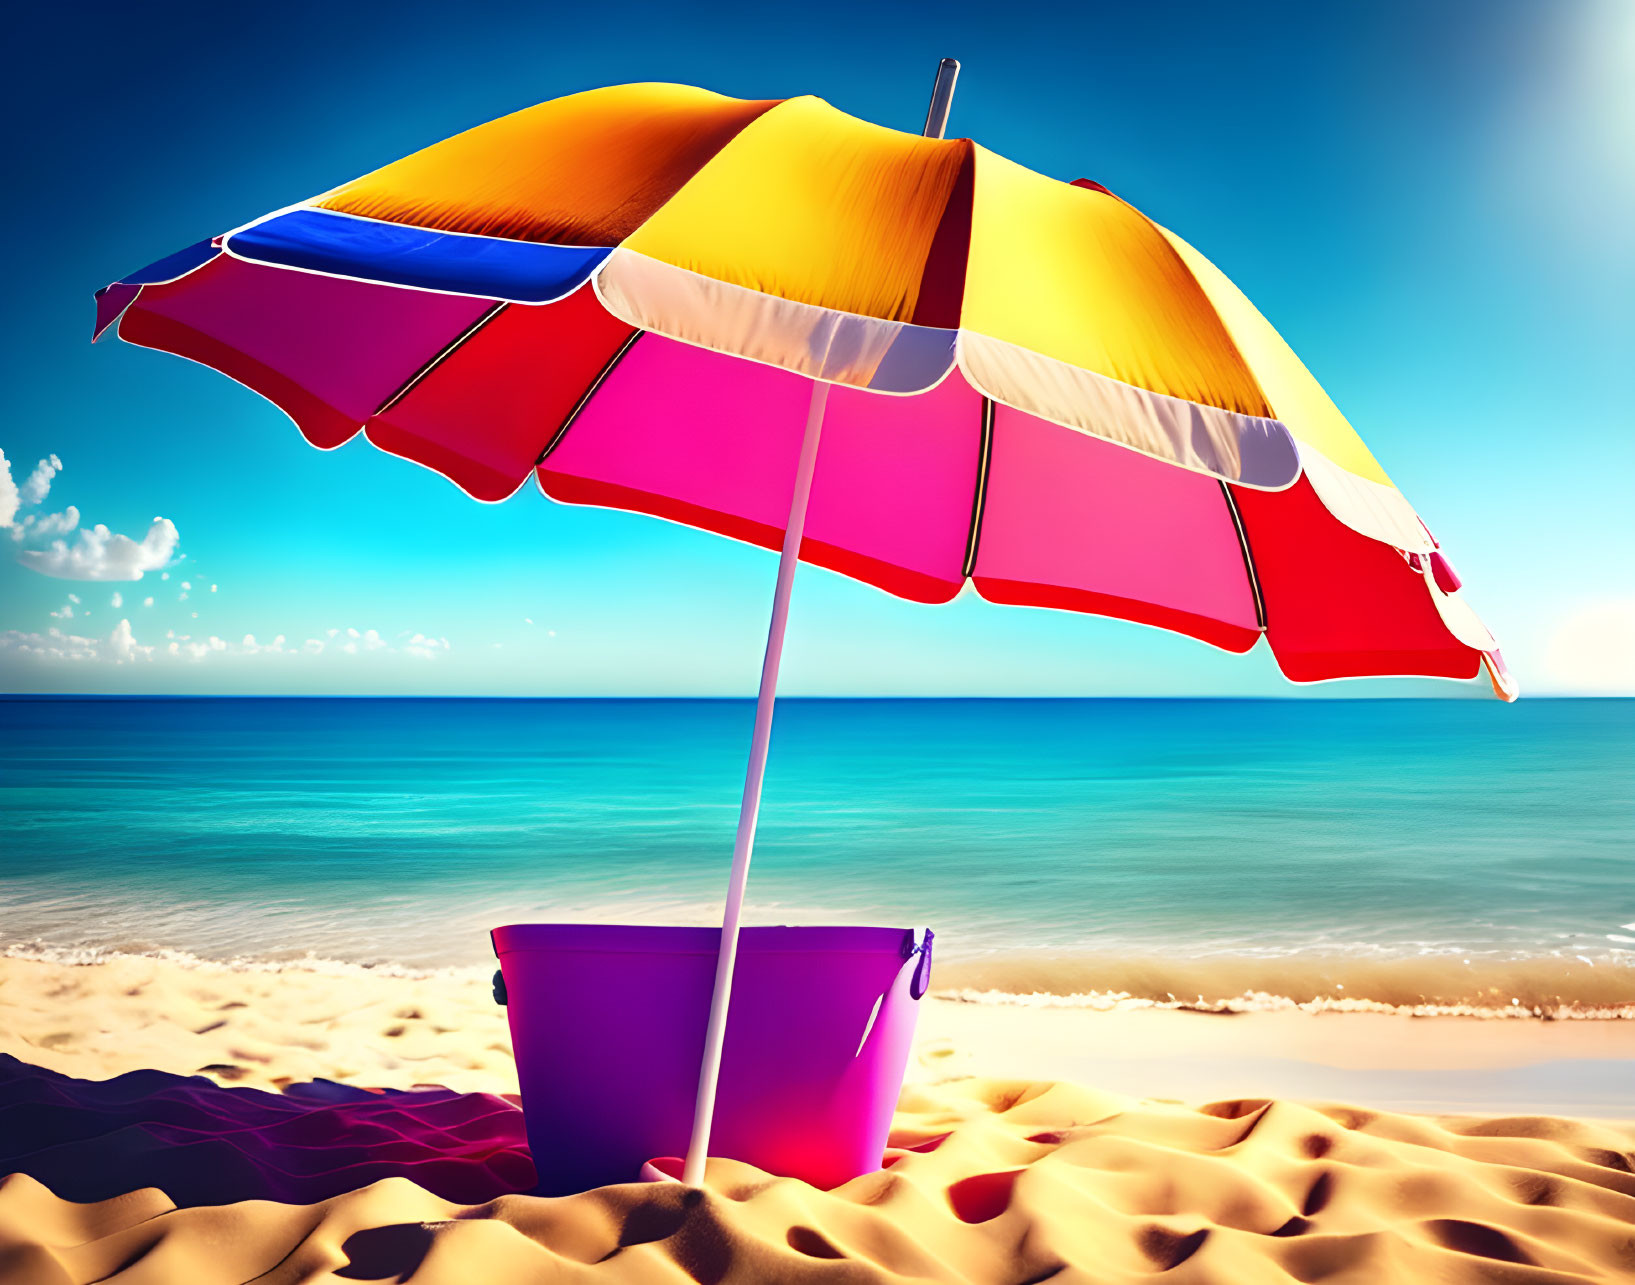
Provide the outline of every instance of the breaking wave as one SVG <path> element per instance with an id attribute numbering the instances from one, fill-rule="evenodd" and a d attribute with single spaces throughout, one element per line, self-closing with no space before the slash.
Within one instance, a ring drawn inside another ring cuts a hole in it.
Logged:
<path id="1" fill-rule="evenodd" d="M 1173 958 L 1109 955 L 996 955 L 979 959 L 937 959 L 932 995 L 943 1000 L 977 1004 L 1117 1010 L 1143 1008 L 1218 1013 L 1279 1011 L 1400 1013 L 1418 1017 L 1571 1020 L 1635 1020 L 1635 952 L 1616 951 L 1595 959 L 1585 956 L 1480 957 L 1459 954 L 1218 956 Z M 485 985 L 494 964 L 418 967 L 386 962 L 363 963 L 292 952 L 278 956 L 210 958 L 179 950 L 55 946 L 37 942 L 0 947 L 0 957 L 87 966 L 122 958 L 151 958 L 190 968 L 272 973 L 289 972 L 403 977 L 466 976 Z"/>
<path id="2" fill-rule="evenodd" d="M 947 999 L 974 1003 L 1097 1008 L 1153 1008 L 1225 1013 L 1298 1009 L 1315 1012 L 1393 1012 L 1420 1016 L 1569 1019 L 1635 1019 L 1635 952 L 1616 951 L 1597 958 L 1585 956 L 1482 957 L 1461 954 L 1217 956 L 1186 959 L 1114 956 L 1015 956 L 945 962 L 938 968 L 935 993 Z"/>

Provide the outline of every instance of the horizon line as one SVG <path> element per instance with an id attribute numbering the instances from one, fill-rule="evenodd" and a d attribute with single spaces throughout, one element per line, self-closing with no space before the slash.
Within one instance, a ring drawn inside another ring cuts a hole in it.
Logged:
<path id="1" fill-rule="evenodd" d="M 266 693 L 3 692 L 0 700 L 18 701 L 303 700 L 552 701 L 624 701 L 755 702 L 756 694 L 583 694 L 461 693 Z M 1235 694 L 975 694 L 920 694 L 904 693 L 806 694 L 779 694 L 778 701 L 1187 701 L 1321 703 L 1398 702 L 1486 703 L 1485 694 L 1457 695 L 1385 695 L 1371 696 Z M 1526 697 L 1527 702 L 1593 700 L 1635 700 L 1635 693 L 1543 693 Z"/>

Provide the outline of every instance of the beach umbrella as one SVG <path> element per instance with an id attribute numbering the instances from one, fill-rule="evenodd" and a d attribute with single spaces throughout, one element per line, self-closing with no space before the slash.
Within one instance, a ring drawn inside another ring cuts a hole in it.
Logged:
<path id="1" fill-rule="evenodd" d="M 332 450 L 360 433 L 378 448 L 432 468 L 481 501 L 504 500 L 531 478 L 553 500 L 639 511 L 781 551 L 730 881 L 686 1181 L 701 1178 L 794 569 L 802 559 L 917 602 L 944 603 L 967 589 L 992 602 L 1116 616 L 1245 653 L 1264 636 L 1282 673 L 1297 683 L 1369 675 L 1488 676 L 1506 700 L 1517 691 L 1437 540 L 1279 334 L 1209 259 L 1097 182 L 1050 179 L 943 130 L 958 64 L 944 61 L 921 135 L 857 120 L 815 97 L 747 101 L 677 84 L 629 84 L 556 99 L 472 129 L 168 257 L 99 291 L 96 331 L 212 366 L 278 405 L 314 446 Z"/>

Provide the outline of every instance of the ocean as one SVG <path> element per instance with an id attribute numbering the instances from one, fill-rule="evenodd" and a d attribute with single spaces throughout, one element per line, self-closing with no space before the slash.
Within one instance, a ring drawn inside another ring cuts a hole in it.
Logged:
<path id="1" fill-rule="evenodd" d="M 1113 700 L 785 700 L 780 702 L 749 894 L 750 922 L 925 924 L 937 930 L 939 987 L 978 1001 L 1199 1006 L 1407 1007 L 1421 1011 L 1635 1016 L 1635 700 Z M 747 700 L 6 698 L 0 701 L 0 951 L 72 960 L 132 951 L 264 967 L 491 968 L 486 930 L 504 922 L 714 922 L 724 890 L 754 704 Z"/>

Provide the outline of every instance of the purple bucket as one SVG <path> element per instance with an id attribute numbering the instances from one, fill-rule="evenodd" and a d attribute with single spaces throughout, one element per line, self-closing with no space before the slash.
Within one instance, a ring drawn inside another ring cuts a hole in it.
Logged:
<path id="1" fill-rule="evenodd" d="M 494 929 L 539 1194 L 557 1195 L 636 1179 L 644 1161 L 686 1152 L 720 936 L 719 929 L 587 925 L 514 925 Z M 870 927 L 760 927 L 741 930 L 710 1151 L 827 1189 L 880 1166 L 911 1043 L 918 1005 L 929 981 L 930 932 Z"/>

